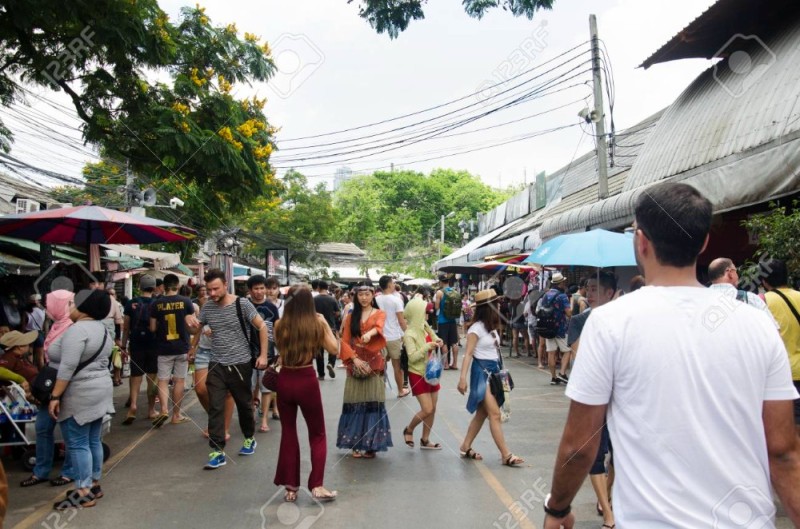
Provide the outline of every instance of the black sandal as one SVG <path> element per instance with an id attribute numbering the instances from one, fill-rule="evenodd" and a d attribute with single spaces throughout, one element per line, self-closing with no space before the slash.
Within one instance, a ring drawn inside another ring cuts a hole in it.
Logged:
<path id="1" fill-rule="evenodd" d="M 57 478 L 49 481 L 52 486 L 61 486 L 69 484 L 74 482 L 74 479 L 72 479 L 62 476 L 60 476 Z"/>
<path id="2" fill-rule="evenodd" d="M 32 474 L 30 477 L 20 482 L 20 487 L 28 487 L 44 483 L 48 481 L 46 478 L 40 478 Z"/>
<path id="3" fill-rule="evenodd" d="M 441 444 L 439 443 L 435 443 L 431 444 L 429 440 L 420 439 L 420 449 L 425 450 L 441 450 L 442 448 Z"/>
<path id="4" fill-rule="evenodd" d="M 59 511 L 74 508 L 87 508 L 96 506 L 96 501 L 94 497 L 91 493 L 84 496 L 80 496 L 77 491 L 63 500 L 54 503 L 53 505 L 54 509 Z"/>
<path id="5" fill-rule="evenodd" d="M 462 458 L 476 460 L 481 460 L 483 459 L 480 453 L 476 452 L 471 448 L 469 448 L 465 451 L 460 451 L 460 457 Z"/>
<path id="6" fill-rule="evenodd" d="M 524 463 L 524 459 L 517 456 L 512 453 L 508 453 L 510 454 L 503 460 L 503 465 L 511 467 L 516 467 Z"/>
<path id="7" fill-rule="evenodd" d="M 413 440 L 413 431 L 409 431 L 407 427 L 406 427 L 403 432 L 404 441 L 406 445 L 410 448 L 414 448 L 415 444 Z M 411 440 L 408 440 L 410 436 Z"/>

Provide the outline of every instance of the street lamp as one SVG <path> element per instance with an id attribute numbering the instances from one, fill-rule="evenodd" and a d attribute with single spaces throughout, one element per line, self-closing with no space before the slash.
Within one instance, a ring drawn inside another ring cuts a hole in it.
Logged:
<path id="1" fill-rule="evenodd" d="M 445 219 L 453 217 L 455 213 L 456 212 L 452 211 L 446 215 L 442 215 L 441 218 L 441 235 L 440 242 L 443 244 L 445 240 Z"/>

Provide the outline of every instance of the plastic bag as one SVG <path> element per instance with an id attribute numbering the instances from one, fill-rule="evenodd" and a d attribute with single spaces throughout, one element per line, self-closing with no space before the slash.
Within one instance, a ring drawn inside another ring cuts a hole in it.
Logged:
<path id="1" fill-rule="evenodd" d="M 425 367 L 425 379 L 427 383 L 434 386 L 438 384 L 443 370 L 440 354 L 438 352 L 430 355 Z"/>

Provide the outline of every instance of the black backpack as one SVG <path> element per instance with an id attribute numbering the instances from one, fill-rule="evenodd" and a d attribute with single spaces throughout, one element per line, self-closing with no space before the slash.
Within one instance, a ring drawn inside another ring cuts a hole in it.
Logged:
<path id="1" fill-rule="evenodd" d="M 140 298 L 133 300 L 133 314 L 131 318 L 131 335 L 136 337 L 139 340 L 149 340 L 154 339 L 155 334 L 151 332 L 149 327 L 150 313 L 153 301 L 151 297 L 149 301 L 144 301 L 149 298 Z"/>
<path id="2" fill-rule="evenodd" d="M 547 295 L 543 296 L 535 311 L 536 319 L 536 332 L 539 336 L 547 339 L 551 339 L 556 337 L 558 333 L 558 323 L 555 309 L 553 305 L 556 298 L 559 294 L 549 297 Z"/>

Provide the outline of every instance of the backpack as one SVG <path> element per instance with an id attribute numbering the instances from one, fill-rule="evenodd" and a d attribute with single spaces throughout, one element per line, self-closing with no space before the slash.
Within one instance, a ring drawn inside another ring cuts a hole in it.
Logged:
<path id="1" fill-rule="evenodd" d="M 155 338 L 155 335 L 149 330 L 149 323 L 152 300 L 148 302 L 143 301 L 148 298 L 140 298 L 135 299 L 133 302 L 133 314 L 131 318 L 131 334 L 136 336 L 139 339 L 147 340 Z"/>
<path id="2" fill-rule="evenodd" d="M 458 291 L 453 288 L 449 287 L 443 290 L 442 307 L 442 312 L 445 318 L 449 320 L 456 320 L 462 315 L 462 301 L 461 296 Z"/>
<path id="3" fill-rule="evenodd" d="M 536 331 L 539 336 L 548 339 L 556 338 L 558 331 L 558 323 L 555 309 L 553 305 L 558 294 L 549 298 L 547 295 L 542 297 L 536 309 Z"/>
<path id="4" fill-rule="evenodd" d="M 741 302 L 747 304 L 749 304 L 748 295 L 747 297 L 748 292 L 744 290 L 737 290 L 737 292 L 736 299 Z"/>

